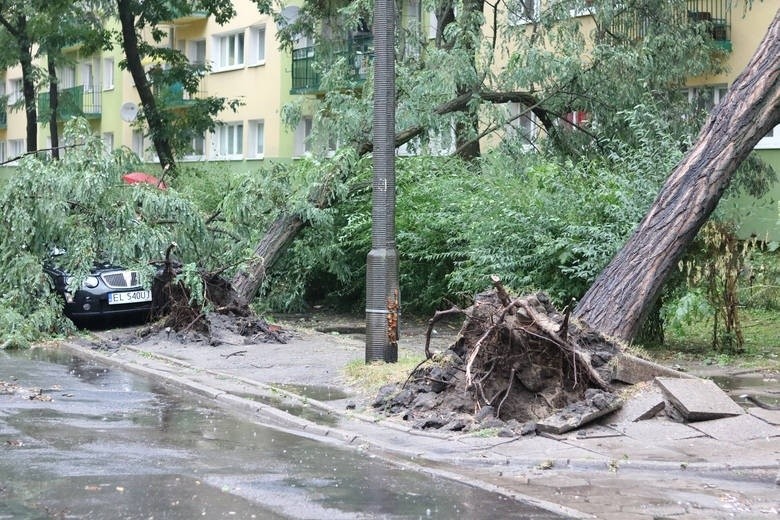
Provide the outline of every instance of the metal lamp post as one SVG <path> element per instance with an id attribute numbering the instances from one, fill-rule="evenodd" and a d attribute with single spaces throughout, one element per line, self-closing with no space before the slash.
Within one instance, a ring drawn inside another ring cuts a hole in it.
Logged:
<path id="1" fill-rule="evenodd" d="M 396 362 L 398 358 L 398 325 L 400 298 L 398 275 L 398 257 L 395 242 L 395 81 L 394 56 L 395 8 L 394 0 L 376 0 L 374 5 L 373 24 L 375 55 L 374 64 L 373 145 L 372 239 L 372 248 L 367 257 L 366 322 L 366 362 L 382 360 L 386 362 Z"/>

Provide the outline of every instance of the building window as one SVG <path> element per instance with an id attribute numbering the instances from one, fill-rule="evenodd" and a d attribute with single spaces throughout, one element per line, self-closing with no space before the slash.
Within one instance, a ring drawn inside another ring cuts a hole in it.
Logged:
<path id="1" fill-rule="evenodd" d="M 9 151 L 8 149 L 9 158 L 14 160 L 19 158 L 25 154 L 27 150 L 26 139 L 11 139 L 8 142 Z M 11 164 L 15 164 L 15 162 Z"/>
<path id="2" fill-rule="evenodd" d="M 508 136 L 516 137 L 528 145 L 532 144 L 538 134 L 538 126 L 534 115 L 524 104 L 513 102 L 508 104 L 508 114 L 506 130 Z"/>
<path id="3" fill-rule="evenodd" d="M 265 26 L 259 26 L 257 27 L 251 27 L 249 34 L 249 56 L 248 60 L 250 65 L 261 65 L 265 63 L 265 47 L 266 31 Z"/>
<path id="4" fill-rule="evenodd" d="M 76 84 L 76 70 L 74 66 L 69 66 L 65 67 L 57 68 L 56 73 L 57 71 L 58 86 L 60 90 L 74 87 Z"/>
<path id="5" fill-rule="evenodd" d="M 8 159 L 6 151 L 6 141 L 0 141 L 0 164 L 5 164 Z"/>
<path id="6" fill-rule="evenodd" d="M 131 149 L 139 158 L 143 159 L 145 151 L 145 141 L 143 132 L 138 130 L 133 130 L 132 135 Z"/>
<path id="7" fill-rule="evenodd" d="M 724 85 L 718 85 L 716 86 L 710 86 L 698 87 L 686 89 L 689 102 L 697 109 L 708 113 L 722 101 L 728 91 L 728 87 Z"/>
<path id="8" fill-rule="evenodd" d="M 114 136 L 113 132 L 106 132 L 101 134 L 101 139 L 105 147 L 108 152 L 112 152 L 114 148 Z"/>
<path id="9" fill-rule="evenodd" d="M 217 158 L 228 159 L 239 159 L 243 158 L 243 123 L 233 123 L 224 125 L 217 128 L 215 142 L 216 154 Z"/>
<path id="10" fill-rule="evenodd" d="M 197 160 L 205 158 L 205 152 L 206 148 L 205 143 L 205 136 L 203 135 L 192 137 L 190 142 L 189 149 L 185 152 L 184 159 L 187 160 Z"/>
<path id="11" fill-rule="evenodd" d="M 766 136 L 762 138 L 756 146 L 756 149 L 780 149 L 780 124 L 771 129 Z"/>
<path id="12" fill-rule="evenodd" d="M 508 13 L 508 21 L 510 25 L 518 25 L 530 23 L 538 19 L 540 8 L 540 0 L 506 0 L 506 2 Z"/>
<path id="13" fill-rule="evenodd" d="M 82 83 L 85 92 L 89 92 L 93 91 L 94 85 L 94 80 L 93 67 L 92 63 L 84 63 L 81 68 L 82 72 Z"/>
<path id="14" fill-rule="evenodd" d="M 15 104 L 19 102 L 23 99 L 23 81 L 20 77 L 19 79 L 10 79 L 10 91 L 8 99 L 8 104 L 11 105 Z"/>
<path id="15" fill-rule="evenodd" d="M 103 90 L 110 90 L 114 88 L 114 58 L 104 58 L 102 62 L 102 74 Z"/>
<path id="16" fill-rule="evenodd" d="M 249 157 L 254 158 L 264 158 L 264 120 L 256 120 L 250 122 L 248 139 L 249 145 Z"/>
<path id="17" fill-rule="evenodd" d="M 435 11 L 436 10 L 432 9 L 427 12 L 428 27 L 428 31 L 427 31 L 429 39 L 435 39 L 437 35 L 438 27 L 438 19 Z"/>
<path id="18" fill-rule="evenodd" d="M 195 41 L 189 42 L 188 49 L 188 58 L 192 64 L 205 65 L 206 61 L 206 40 L 197 40 Z"/>
<path id="19" fill-rule="evenodd" d="M 313 125 L 313 118 L 308 116 L 300 119 L 295 132 L 295 155 L 299 157 L 309 155 L 311 152 L 311 137 Z"/>
<path id="20" fill-rule="evenodd" d="M 240 67 L 244 64 L 244 33 L 240 32 L 227 35 L 215 37 L 216 61 L 216 68 L 220 69 Z"/>
<path id="21" fill-rule="evenodd" d="M 590 119 L 590 114 L 585 111 L 572 111 L 565 114 L 558 122 L 564 129 L 571 129 L 584 127 L 588 126 Z"/>

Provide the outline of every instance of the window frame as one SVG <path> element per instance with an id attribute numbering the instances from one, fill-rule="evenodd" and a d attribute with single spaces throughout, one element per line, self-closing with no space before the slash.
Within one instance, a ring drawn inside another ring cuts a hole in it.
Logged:
<path id="1" fill-rule="evenodd" d="M 245 30 L 241 30 L 228 33 L 219 34 L 213 36 L 214 50 L 214 68 L 213 72 L 220 72 L 240 69 L 246 67 L 246 39 Z M 231 42 L 234 50 L 233 61 L 231 64 L 230 50 Z"/>
<path id="2" fill-rule="evenodd" d="M 294 158 L 310 157 L 312 154 L 312 146 L 311 139 L 313 128 L 313 117 L 308 115 L 306 116 L 302 116 L 296 127 L 294 143 Z"/>
<path id="3" fill-rule="evenodd" d="M 214 160 L 244 160 L 244 121 L 236 121 L 222 124 L 215 129 L 213 142 Z"/>
<path id="4" fill-rule="evenodd" d="M 115 87 L 115 81 L 114 66 L 115 62 L 113 57 L 107 57 L 102 59 L 102 69 L 101 74 L 103 83 L 102 88 L 103 91 L 113 90 Z"/>
<path id="5" fill-rule="evenodd" d="M 263 159 L 265 156 L 265 119 L 255 119 L 248 122 L 248 144 L 247 157 L 253 159 Z"/>
<path id="6" fill-rule="evenodd" d="M 263 66 L 266 62 L 266 54 L 267 48 L 266 41 L 268 32 L 265 24 L 262 24 L 249 27 L 249 45 L 244 48 L 248 55 L 247 66 Z"/>

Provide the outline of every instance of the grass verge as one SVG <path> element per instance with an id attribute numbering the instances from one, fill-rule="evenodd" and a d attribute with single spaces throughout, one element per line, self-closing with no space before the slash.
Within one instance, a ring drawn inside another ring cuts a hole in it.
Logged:
<path id="1" fill-rule="evenodd" d="M 740 309 L 740 317 L 744 341 L 744 351 L 740 353 L 714 349 L 712 345 L 712 337 L 713 325 L 712 320 L 705 320 L 691 325 L 679 333 L 667 332 L 666 343 L 662 346 L 644 348 L 650 355 L 663 362 L 669 360 L 688 362 L 692 361 L 738 367 L 775 370 L 780 370 L 780 311 L 759 309 Z"/>

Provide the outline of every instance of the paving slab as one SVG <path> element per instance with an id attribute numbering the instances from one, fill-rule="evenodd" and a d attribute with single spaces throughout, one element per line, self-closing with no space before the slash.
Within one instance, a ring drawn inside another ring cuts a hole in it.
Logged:
<path id="1" fill-rule="evenodd" d="M 580 427 L 620 408 L 624 401 L 615 394 L 594 391 L 593 395 L 588 396 L 589 389 L 586 393 L 586 399 L 567 406 L 558 412 L 538 422 L 537 427 L 538 431 L 561 434 Z"/>
<path id="2" fill-rule="evenodd" d="M 770 437 L 775 437 L 780 436 L 780 428 L 769 424 L 758 418 L 752 415 L 746 414 L 738 416 L 698 422 L 691 424 L 691 427 L 719 440 L 735 442 Z"/>
<path id="3" fill-rule="evenodd" d="M 771 410 L 755 407 L 748 409 L 748 412 L 752 415 L 770 424 L 775 425 L 780 425 L 780 410 Z"/>
<path id="4" fill-rule="evenodd" d="M 679 463 L 681 456 L 679 451 L 660 447 L 651 441 L 635 439 L 624 435 L 620 437 L 582 438 L 573 438 L 560 444 L 567 444 L 592 453 L 598 453 L 603 461 L 607 464 L 613 461 L 617 461 L 618 466 L 629 466 L 635 462 L 646 461 Z"/>
<path id="5" fill-rule="evenodd" d="M 744 414 L 744 410 L 711 380 L 694 378 L 688 379 L 657 377 L 654 382 L 662 389 L 663 394 L 682 415 L 686 421 L 701 421 Z"/>
<path id="6" fill-rule="evenodd" d="M 615 429 L 634 439 L 646 441 L 653 441 L 674 440 L 694 438 L 704 436 L 701 432 L 685 424 L 673 422 L 666 420 L 655 419 L 645 421 L 619 424 L 615 426 Z"/>
<path id="7" fill-rule="evenodd" d="M 497 454 L 506 456 L 512 460 L 532 460 L 536 461 L 551 460 L 589 460 L 602 458 L 598 453 L 551 439 L 540 436 L 525 438 L 518 442 L 501 444 L 491 447 L 490 451 Z"/>
<path id="8" fill-rule="evenodd" d="M 616 424 L 651 419 L 664 409 L 665 403 L 662 391 L 657 386 L 651 386 L 625 399 L 623 406 L 618 410 L 604 418 L 605 424 Z"/>

